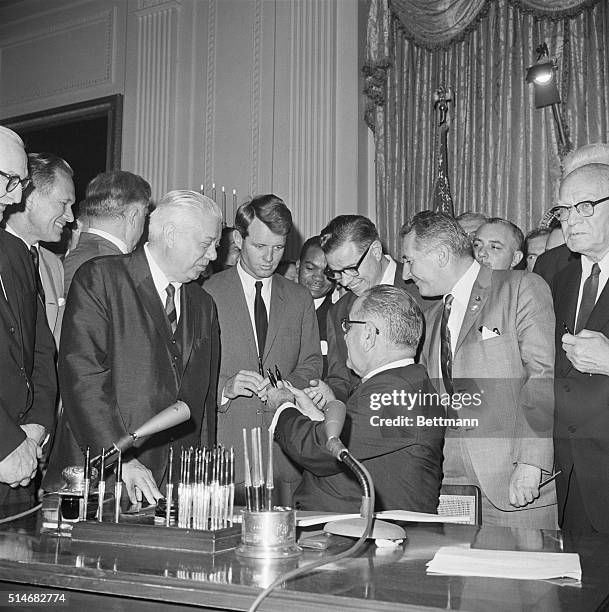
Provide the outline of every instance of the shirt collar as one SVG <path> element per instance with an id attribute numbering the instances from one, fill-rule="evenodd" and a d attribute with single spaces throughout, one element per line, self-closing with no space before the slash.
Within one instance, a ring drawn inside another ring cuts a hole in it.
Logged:
<path id="1" fill-rule="evenodd" d="M 383 275 L 379 284 L 384 284 L 393 285 L 395 281 L 395 276 L 397 268 L 397 264 L 389 255 L 385 254 L 384 256 L 388 261 L 388 265 Z"/>
<path id="2" fill-rule="evenodd" d="M 582 254 L 581 258 L 582 276 L 583 279 L 587 278 L 590 274 L 594 263 L 588 256 Z M 609 251 L 598 263 L 602 275 L 605 271 L 609 271 Z M 7 227 L 8 230 L 8 224 Z"/>
<path id="3" fill-rule="evenodd" d="M 149 249 L 149 244 L 147 241 L 144 246 L 144 251 L 151 273 L 155 287 L 159 296 L 165 296 L 167 287 L 170 283 L 164 272 L 160 268 L 155 261 L 153 256 Z M 170 282 L 176 289 L 176 292 L 178 292 L 182 284 L 178 282 Z"/>
<path id="4" fill-rule="evenodd" d="M 381 372 L 388 370 L 407 366 L 415 363 L 414 358 L 404 358 L 386 364 L 377 368 L 373 370 L 367 374 L 362 378 L 362 382 L 366 381 L 375 375 Z"/>
<path id="5" fill-rule="evenodd" d="M 239 275 L 242 284 L 246 293 L 255 293 L 255 283 L 260 280 L 263 286 L 261 291 L 270 290 L 272 283 L 272 276 L 267 278 L 261 279 L 256 279 L 247 272 L 245 271 L 240 260 L 236 265 L 238 275 Z"/>
<path id="6" fill-rule="evenodd" d="M 103 230 L 98 229 L 89 227 L 86 231 L 88 233 L 100 236 L 100 237 L 104 238 L 112 243 L 124 254 L 128 254 L 129 250 L 127 247 L 126 243 L 119 238 Z"/>
<path id="7" fill-rule="evenodd" d="M 467 270 L 455 284 L 450 292 L 449 292 L 458 303 L 467 305 L 468 304 L 472 289 L 480 271 L 480 265 L 475 259 Z"/>

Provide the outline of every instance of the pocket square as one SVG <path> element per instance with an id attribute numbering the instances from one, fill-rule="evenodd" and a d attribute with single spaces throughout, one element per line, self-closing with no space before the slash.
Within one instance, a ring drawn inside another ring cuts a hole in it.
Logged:
<path id="1" fill-rule="evenodd" d="M 480 333 L 481 332 L 483 342 L 485 340 L 486 340 L 500 336 L 500 334 L 496 327 L 492 330 L 485 326 L 481 326 L 479 329 Z"/>
<path id="2" fill-rule="evenodd" d="M 65 298 L 61 297 L 59 298 L 58 299 L 58 306 L 61 307 L 65 305 Z"/>

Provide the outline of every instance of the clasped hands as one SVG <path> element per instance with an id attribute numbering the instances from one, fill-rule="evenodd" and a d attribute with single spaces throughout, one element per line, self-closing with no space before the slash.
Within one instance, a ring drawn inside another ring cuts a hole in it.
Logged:
<path id="1" fill-rule="evenodd" d="M 25 432 L 26 436 L 22 443 L 18 446 L 0 462 L 0 482 L 7 484 L 13 488 L 20 486 L 27 486 L 34 477 L 38 469 L 38 463 L 42 456 L 42 449 L 46 436 L 46 430 L 42 425 L 36 424 L 21 425 L 21 429 Z"/>

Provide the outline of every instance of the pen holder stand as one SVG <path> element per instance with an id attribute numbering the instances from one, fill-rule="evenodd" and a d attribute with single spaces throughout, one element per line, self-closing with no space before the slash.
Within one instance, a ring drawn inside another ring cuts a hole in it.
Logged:
<path id="1" fill-rule="evenodd" d="M 241 544 L 236 551 L 237 555 L 251 558 L 278 559 L 295 557 L 301 554 L 302 550 L 296 543 L 296 524 L 295 511 L 290 508 L 276 507 L 271 511 L 242 511 L 242 527 Z"/>

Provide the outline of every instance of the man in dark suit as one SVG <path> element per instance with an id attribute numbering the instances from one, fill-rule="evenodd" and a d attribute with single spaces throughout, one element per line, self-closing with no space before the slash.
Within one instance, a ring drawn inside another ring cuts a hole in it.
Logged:
<path id="1" fill-rule="evenodd" d="M 379 285 L 364 292 L 351 307 L 349 318 L 342 320 L 348 351 L 348 365 L 362 377 L 362 384 L 352 393 L 347 402 L 346 420 L 340 438 L 353 455 L 361 461 L 371 474 L 375 486 L 376 510 L 399 509 L 436 513 L 442 474 L 442 449 L 444 429 L 441 419 L 443 412 L 423 366 L 414 363 L 414 357 L 423 332 L 423 316 L 417 304 L 404 289 L 386 285 Z M 287 454 L 304 468 L 303 479 L 295 495 L 297 509 L 348 512 L 360 511 L 361 491 L 355 476 L 325 448 L 327 439 L 324 422 L 316 420 L 318 411 L 305 393 L 293 390 L 302 413 L 292 404 L 283 402 L 292 400 L 289 390 L 270 390 L 269 403 L 274 406 L 281 406 L 277 412 L 275 438 Z"/>
<path id="2" fill-rule="evenodd" d="M 554 209 L 555 216 L 560 220 L 568 249 L 581 255 L 580 260 L 571 261 L 552 282 L 556 320 L 556 410 L 554 434 L 556 468 L 562 472 L 557 479 L 560 524 L 563 529 L 609 533 L 609 472 L 606 467 L 609 445 L 609 290 L 607 283 L 609 269 L 609 144 L 598 150 L 599 145 L 594 145 L 601 155 L 594 159 L 570 172 L 562 181 L 559 192 L 559 204 Z"/>
<path id="3" fill-rule="evenodd" d="M 149 208 L 151 193 L 150 185 L 142 177 L 126 171 L 113 171 L 99 174 L 89 182 L 80 213 L 87 219 L 87 229 L 81 233 L 77 246 L 67 254 L 64 260 L 64 295 L 67 296 L 74 274 L 83 263 L 98 256 L 128 254 L 134 249 L 141 238 Z"/>
<path id="4" fill-rule="evenodd" d="M 268 427 L 273 415 L 266 403 L 266 371 L 278 367 L 282 376 L 296 386 L 303 387 L 313 378 L 318 378 L 322 370 L 319 337 L 312 297 L 306 288 L 287 280 L 275 272 L 282 258 L 287 237 L 292 225 L 291 213 L 283 201 L 272 193 L 256 197 L 239 207 L 236 214 L 234 239 L 242 254 L 236 266 L 213 275 L 204 286 L 214 299 L 218 310 L 221 335 L 221 363 L 218 387 L 218 441 L 226 446 L 242 447 L 242 429 L 259 426 Z M 280 505 L 290 505 L 294 489 L 300 478 L 300 473 L 278 447 L 273 456 L 276 493 Z M 236 482 L 242 484 L 244 477 L 243 453 L 236 453 Z M 236 500 L 243 492 L 238 488 Z"/>
<path id="5" fill-rule="evenodd" d="M 2 434 L 0 445 L 0 518 L 29 508 L 35 501 L 34 479 L 47 434 L 52 431 L 57 388 L 54 361 L 54 342 L 46 321 L 44 307 L 38 298 L 35 274 L 31 258 L 22 241 L 0 229 L 0 373 L 0 430 Z M 9 129 L 0 126 L 0 214 L 7 207 L 21 200 L 23 187 L 28 185 L 27 159 L 21 139 Z"/>
<path id="6" fill-rule="evenodd" d="M 190 406 L 191 418 L 187 422 L 147 439 L 124 455 L 123 478 L 132 503 L 144 497 L 151 503 L 161 496 L 158 486 L 164 477 L 170 439 L 178 446 L 214 443 L 215 401 L 219 345 L 217 315 L 211 298 L 194 281 L 211 260 L 215 259 L 221 228 L 221 211 L 210 199 L 192 191 L 172 191 L 164 196 L 150 218 L 149 241 L 131 254 L 99 258 L 83 264 L 75 275 L 67 302 L 59 354 L 59 372 L 64 408 L 45 483 L 46 488 L 57 486 L 61 470 L 68 465 L 82 464 L 82 451 L 87 445 L 96 454 L 180 398 Z"/>
<path id="7" fill-rule="evenodd" d="M 301 249 L 300 256 L 296 264 L 299 284 L 307 288 L 310 292 L 314 302 L 320 337 L 320 345 L 323 362 L 322 378 L 326 376 L 328 367 L 327 318 L 331 307 L 339 298 L 335 283 L 328 278 L 325 273 L 327 265 L 326 257 L 321 248 L 320 236 L 313 236 L 305 241 Z"/>
<path id="8" fill-rule="evenodd" d="M 403 288 L 414 297 L 424 310 L 432 301 L 422 299 L 415 285 L 402 279 L 402 265 L 396 262 L 388 255 L 384 253 L 376 227 L 368 218 L 360 215 L 342 215 L 333 219 L 321 232 L 321 244 L 328 263 L 327 274 L 349 291 L 329 310 L 327 331 L 328 347 L 328 374 L 325 380 L 325 384 L 315 381 L 309 391 L 315 401 L 325 401 L 328 385 L 336 398 L 345 402 L 351 392 L 360 383 L 360 377 L 346 366 L 347 356 L 346 346 L 341 326 L 341 320 L 348 316 L 351 307 L 357 298 L 370 288 L 380 284 L 388 284 Z"/>

